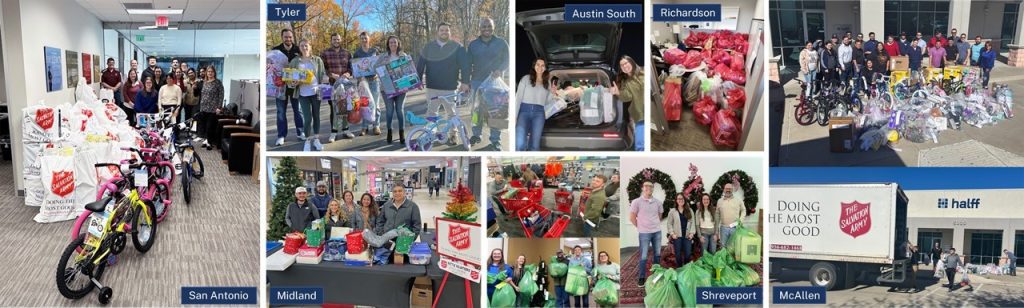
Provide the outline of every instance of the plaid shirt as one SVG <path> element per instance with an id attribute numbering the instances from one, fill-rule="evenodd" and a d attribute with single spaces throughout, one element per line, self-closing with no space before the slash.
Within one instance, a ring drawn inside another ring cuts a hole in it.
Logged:
<path id="1" fill-rule="evenodd" d="M 322 52 L 320 56 L 324 63 L 326 69 L 329 74 L 336 74 L 341 75 L 352 72 L 351 63 L 351 53 L 344 48 L 340 48 L 336 50 L 332 48 L 328 48 Z M 334 79 L 330 77 L 330 83 L 334 84 Z M 346 64 L 342 65 L 343 59 Z"/>

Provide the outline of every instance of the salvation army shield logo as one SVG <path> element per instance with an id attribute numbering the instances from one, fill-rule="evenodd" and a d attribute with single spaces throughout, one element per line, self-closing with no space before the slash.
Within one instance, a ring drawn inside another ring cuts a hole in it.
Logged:
<path id="1" fill-rule="evenodd" d="M 466 227 L 458 226 L 460 225 L 451 224 L 449 227 L 448 240 L 450 245 L 459 250 L 464 250 L 470 248 L 470 229 Z"/>
<path id="2" fill-rule="evenodd" d="M 478 276 L 480 275 L 479 271 L 475 270 L 471 270 L 470 277 L 471 275 L 471 280 L 475 281 L 479 280 L 480 277 Z"/>
<path id="3" fill-rule="evenodd" d="M 54 121 L 54 110 L 50 108 L 40 109 L 36 110 L 35 121 L 37 125 L 44 129 L 48 129 L 52 128 Z"/>
<path id="4" fill-rule="evenodd" d="M 67 196 L 73 192 L 75 188 L 74 185 L 74 176 L 73 172 L 69 171 L 60 171 L 52 173 L 52 180 L 51 191 L 55 194 L 63 198 Z"/>
<path id="5" fill-rule="evenodd" d="M 870 203 L 861 203 L 857 201 L 854 201 L 850 203 L 841 203 L 841 211 L 839 221 L 839 226 L 842 232 L 847 234 L 855 238 L 865 234 L 871 229 Z"/>

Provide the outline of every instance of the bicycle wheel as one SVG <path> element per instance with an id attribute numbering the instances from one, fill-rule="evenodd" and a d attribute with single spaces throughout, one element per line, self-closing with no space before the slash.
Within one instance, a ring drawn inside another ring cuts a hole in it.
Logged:
<path id="1" fill-rule="evenodd" d="M 194 151 L 192 155 L 193 159 L 191 164 L 193 172 L 191 177 L 198 178 L 202 178 L 205 173 L 204 165 L 198 152 Z"/>
<path id="2" fill-rule="evenodd" d="M 431 151 L 435 138 L 433 131 L 422 128 L 424 127 L 420 127 L 412 130 L 406 137 L 406 147 L 408 151 Z"/>
<path id="3" fill-rule="evenodd" d="M 153 202 L 157 204 L 160 210 L 156 211 L 157 222 L 162 222 L 169 214 L 172 199 L 170 195 L 170 191 L 165 184 L 155 184 L 156 193 L 154 195 Z"/>
<path id="4" fill-rule="evenodd" d="M 191 184 L 192 178 L 191 174 L 192 174 L 191 164 L 186 164 L 184 169 L 182 173 L 182 178 L 181 182 L 183 195 L 184 200 L 187 206 L 189 206 L 191 201 Z"/>
<path id="5" fill-rule="evenodd" d="M 459 123 L 458 127 L 457 125 L 458 131 L 456 132 L 460 135 L 459 137 L 461 141 L 462 146 L 465 151 L 471 151 L 471 146 L 469 142 L 469 136 L 467 133 L 467 129 L 465 124 L 461 123 Z"/>
<path id="6" fill-rule="evenodd" d="M 809 105 L 805 103 L 801 103 L 796 106 L 794 113 L 795 118 L 797 123 L 802 126 L 807 126 L 814 122 L 815 118 L 814 112 Z"/>
<path id="7" fill-rule="evenodd" d="M 91 258 L 87 254 L 84 246 L 85 235 L 83 234 L 68 244 L 62 253 L 58 263 L 56 274 L 56 282 L 59 293 L 66 298 L 73 299 L 79 299 L 85 297 L 95 287 L 90 278 L 100 279 L 104 270 L 106 265 L 105 261 L 99 263 L 98 267 L 94 270 L 92 276 L 86 274 L 82 272 L 83 266 L 87 265 Z M 69 262 L 74 262 L 74 264 L 69 264 Z"/>
<path id="8" fill-rule="evenodd" d="M 137 207 L 137 212 L 132 222 L 132 239 L 134 248 L 141 253 L 146 253 L 151 249 L 156 238 L 158 222 L 154 213 L 152 203 L 147 203 L 147 210 L 143 210 L 142 207 Z M 146 222 L 148 216 L 149 223 Z"/>
<path id="9" fill-rule="evenodd" d="M 829 110 L 827 102 L 823 97 L 816 102 L 816 112 L 815 117 L 817 121 L 820 126 L 825 126 L 828 124 Z"/>

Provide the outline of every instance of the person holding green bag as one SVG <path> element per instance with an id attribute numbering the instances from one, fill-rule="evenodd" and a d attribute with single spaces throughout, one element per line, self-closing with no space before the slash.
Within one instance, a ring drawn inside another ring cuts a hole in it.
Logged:
<path id="1" fill-rule="evenodd" d="M 729 243 L 730 239 L 735 232 L 738 225 L 746 216 L 746 210 L 743 201 L 733 195 L 733 187 L 732 183 L 726 183 L 723 188 L 723 194 L 717 203 L 718 229 L 720 231 L 719 238 L 721 243 L 725 244 Z"/>
<path id="2" fill-rule="evenodd" d="M 569 259 L 569 264 L 570 268 L 574 266 L 579 266 L 583 267 L 586 273 L 588 281 L 587 283 L 588 287 L 592 282 L 592 276 L 593 264 L 591 260 L 582 255 L 583 250 L 581 246 L 577 245 L 573 249 L 573 255 Z M 585 307 L 589 306 L 589 294 L 585 294 L 583 295 L 577 295 L 573 296 L 573 307 Z"/>
<path id="3" fill-rule="evenodd" d="M 618 302 L 618 292 L 620 288 L 620 265 L 616 263 L 611 262 L 608 252 L 602 251 L 598 255 L 598 264 L 594 269 L 597 282 L 594 285 L 592 293 L 595 297 L 595 301 L 600 305 L 605 306 L 615 306 Z M 606 286 L 601 281 L 607 281 L 611 283 Z"/>
<path id="4" fill-rule="evenodd" d="M 513 268 L 509 266 L 505 263 L 502 249 L 498 248 L 492 250 L 490 262 L 488 262 L 488 283 L 487 296 L 491 299 L 495 291 L 496 286 L 500 283 L 504 282 L 509 284 L 515 288 L 515 284 L 513 280 Z M 492 279 L 493 277 L 498 277 L 498 279 Z"/>
<path id="5" fill-rule="evenodd" d="M 565 257 L 563 251 L 560 249 L 556 251 L 556 256 L 552 257 L 550 265 L 550 273 L 555 286 L 556 302 L 557 307 L 569 307 L 569 296 L 565 289 L 568 266 L 568 261 Z"/>
<path id="6" fill-rule="evenodd" d="M 523 278 L 528 274 L 526 271 L 526 257 L 523 255 L 519 255 L 516 260 L 516 262 L 512 269 L 512 275 L 509 277 L 517 284 L 513 285 L 517 295 L 516 306 L 522 306 L 520 301 L 524 299 L 524 297 L 519 295 L 520 290 L 519 286 L 523 283 Z"/>

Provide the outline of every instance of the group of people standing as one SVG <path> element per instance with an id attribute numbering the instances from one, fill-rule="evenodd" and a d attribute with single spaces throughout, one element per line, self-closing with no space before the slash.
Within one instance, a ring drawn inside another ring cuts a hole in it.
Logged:
<path id="1" fill-rule="evenodd" d="M 691 249 L 695 241 L 699 241 L 699 246 L 708 253 L 716 253 L 718 246 L 727 244 L 741 222 L 748 215 L 742 199 L 735 196 L 733 184 L 724 184 L 722 198 L 714 202 L 709 194 L 701 194 L 696 210 L 692 210 L 684 193 L 679 193 L 674 196 L 675 206 L 669 210 L 667 229 L 664 233 L 673 246 L 676 266 L 681 267 L 690 261 Z M 663 234 L 660 223 L 664 212 L 662 201 L 653 196 L 654 182 L 647 181 L 643 183 L 641 196 L 630 203 L 630 223 L 636 227 L 639 234 L 640 252 L 640 260 L 637 286 L 642 287 L 647 276 L 647 264 L 648 248 L 653 254 L 655 264 L 659 262 L 661 254 L 661 241 Z"/>
<path id="2" fill-rule="evenodd" d="M 135 114 L 162 114 L 169 113 L 176 123 L 182 118 L 190 119 L 198 115 L 199 124 L 197 128 L 201 143 L 206 147 L 211 147 L 206 137 L 208 132 L 213 130 L 224 103 L 224 84 L 218 79 L 215 65 L 200 66 L 198 72 L 176 58 L 172 58 L 170 67 L 166 71 L 158 65 L 156 56 L 150 56 L 146 58 L 148 66 L 140 73 L 137 59 L 130 60 L 130 68 L 125 79 L 116 67 L 114 58 L 106 59 L 107 68 L 101 72 L 101 89 L 112 91 L 116 104 L 125 111 L 131 124 L 135 125 Z"/>
<path id="3" fill-rule="evenodd" d="M 926 40 L 919 31 L 909 40 L 905 32 L 900 34 L 897 41 L 892 34 L 883 42 L 876 40 L 874 32 L 870 32 L 866 41 L 862 32 L 854 38 L 849 31 L 841 39 L 834 33 L 829 41 L 807 42 L 799 57 L 801 78 L 809 85 L 814 85 L 816 81 L 846 83 L 863 77 L 868 84 L 874 84 L 878 77 L 888 75 L 890 71 L 890 62 L 894 56 L 907 56 L 910 71 L 920 73 L 924 57 L 929 57 L 929 67 L 942 68 L 955 65 L 980 67 L 982 74 L 982 85 L 987 88 L 989 77 L 997 56 L 991 41 L 983 41 L 982 36 L 975 36 L 973 41 L 968 40 L 967 33 L 959 33 L 954 27 L 947 38 L 943 32 L 937 30 L 932 38 Z M 816 91 L 814 86 L 808 86 L 805 93 L 809 96 Z"/>
<path id="4" fill-rule="evenodd" d="M 276 98 L 277 110 L 277 137 L 275 145 L 283 145 L 288 131 L 287 109 L 290 103 L 292 108 L 296 133 L 299 139 L 305 141 L 304 150 L 322 151 L 323 145 L 320 140 L 320 115 L 321 101 L 317 94 L 320 84 L 333 84 L 341 78 L 353 79 L 353 59 L 385 55 L 390 62 L 408 56 L 403 50 L 401 39 L 396 36 L 387 36 L 383 52 L 371 44 L 368 32 L 359 33 L 359 46 L 351 51 L 344 49 L 342 35 L 335 33 L 330 36 L 331 47 L 324 50 L 318 56 L 313 54 L 311 40 L 301 39 L 296 43 L 292 29 L 283 29 L 281 33 L 281 44 L 273 48 L 287 56 L 290 68 L 307 70 L 313 72 L 313 80 L 309 83 L 290 82 Z M 488 77 L 500 78 L 508 67 L 508 45 L 505 40 L 494 35 L 494 22 L 489 17 L 480 20 L 480 35 L 465 47 L 458 42 L 451 40 L 451 25 L 443 22 L 436 26 L 437 37 L 424 45 L 415 61 L 417 73 L 422 76 L 426 86 L 428 116 L 438 116 L 442 107 L 436 98 L 457 91 L 467 94 L 479 87 Z M 381 128 L 381 110 L 373 105 L 374 120 L 363 120 L 359 128 L 350 128 L 349 122 L 339 116 L 344 106 L 332 100 L 327 100 L 330 112 L 331 133 L 326 142 L 333 142 L 339 138 L 352 139 L 358 136 L 379 135 L 386 131 L 386 141 L 389 145 L 394 141 L 395 133 L 391 123 L 397 118 L 397 138 L 400 143 L 405 143 L 405 105 L 406 93 L 395 95 L 382 95 L 378 76 L 371 74 L 354 80 L 356 84 L 365 80 L 375 105 L 384 105 L 384 129 Z M 473 123 L 473 135 L 471 143 L 479 142 L 487 112 L 480 112 L 479 123 Z M 491 147 L 500 151 L 500 130 L 492 128 L 490 136 Z M 456 110 L 447 110 L 455 115 Z"/>
<path id="5" fill-rule="evenodd" d="M 615 289 L 619 290 L 620 276 L 620 265 L 611 261 L 609 254 L 604 251 L 598 252 L 596 266 L 590 256 L 583 255 L 583 248 L 577 245 L 572 248 L 572 254 L 567 257 L 561 248 L 556 251 L 556 261 L 571 266 L 582 266 L 587 274 L 590 286 L 588 290 L 592 289 L 597 280 L 605 277 L 615 283 Z M 488 276 L 494 276 L 504 272 L 507 278 L 502 281 L 496 281 L 488 284 L 487 294 L 488 298 L 492 297 L 497 284 L 504 282 L 512 286 L 517 294 L 516 307 L 531 307 L 532 298 L 526 298 L 519 294 L 519 284 L 522 282 L 526 273 L 525 268 L 527 259 L 526 255 L 519 255 L 516 259 L 515 264 L 506 264 L 503 250 L 498 248 L 493 250 L 488 261 Z M 590 307 L 590 302 L 589 294 L 577 296 L 570 296 L 565 289 L 567 277 L 552 277 L 548 281 L 554 282 L 555 296 L 555 307 Z M 537 277 L 525 277 L 532 279 L 542 287 L 546 289 L 546 284 L 540 284 Z M 550 268 L 551 264 L 547 264 L 546 268 Z"/>

